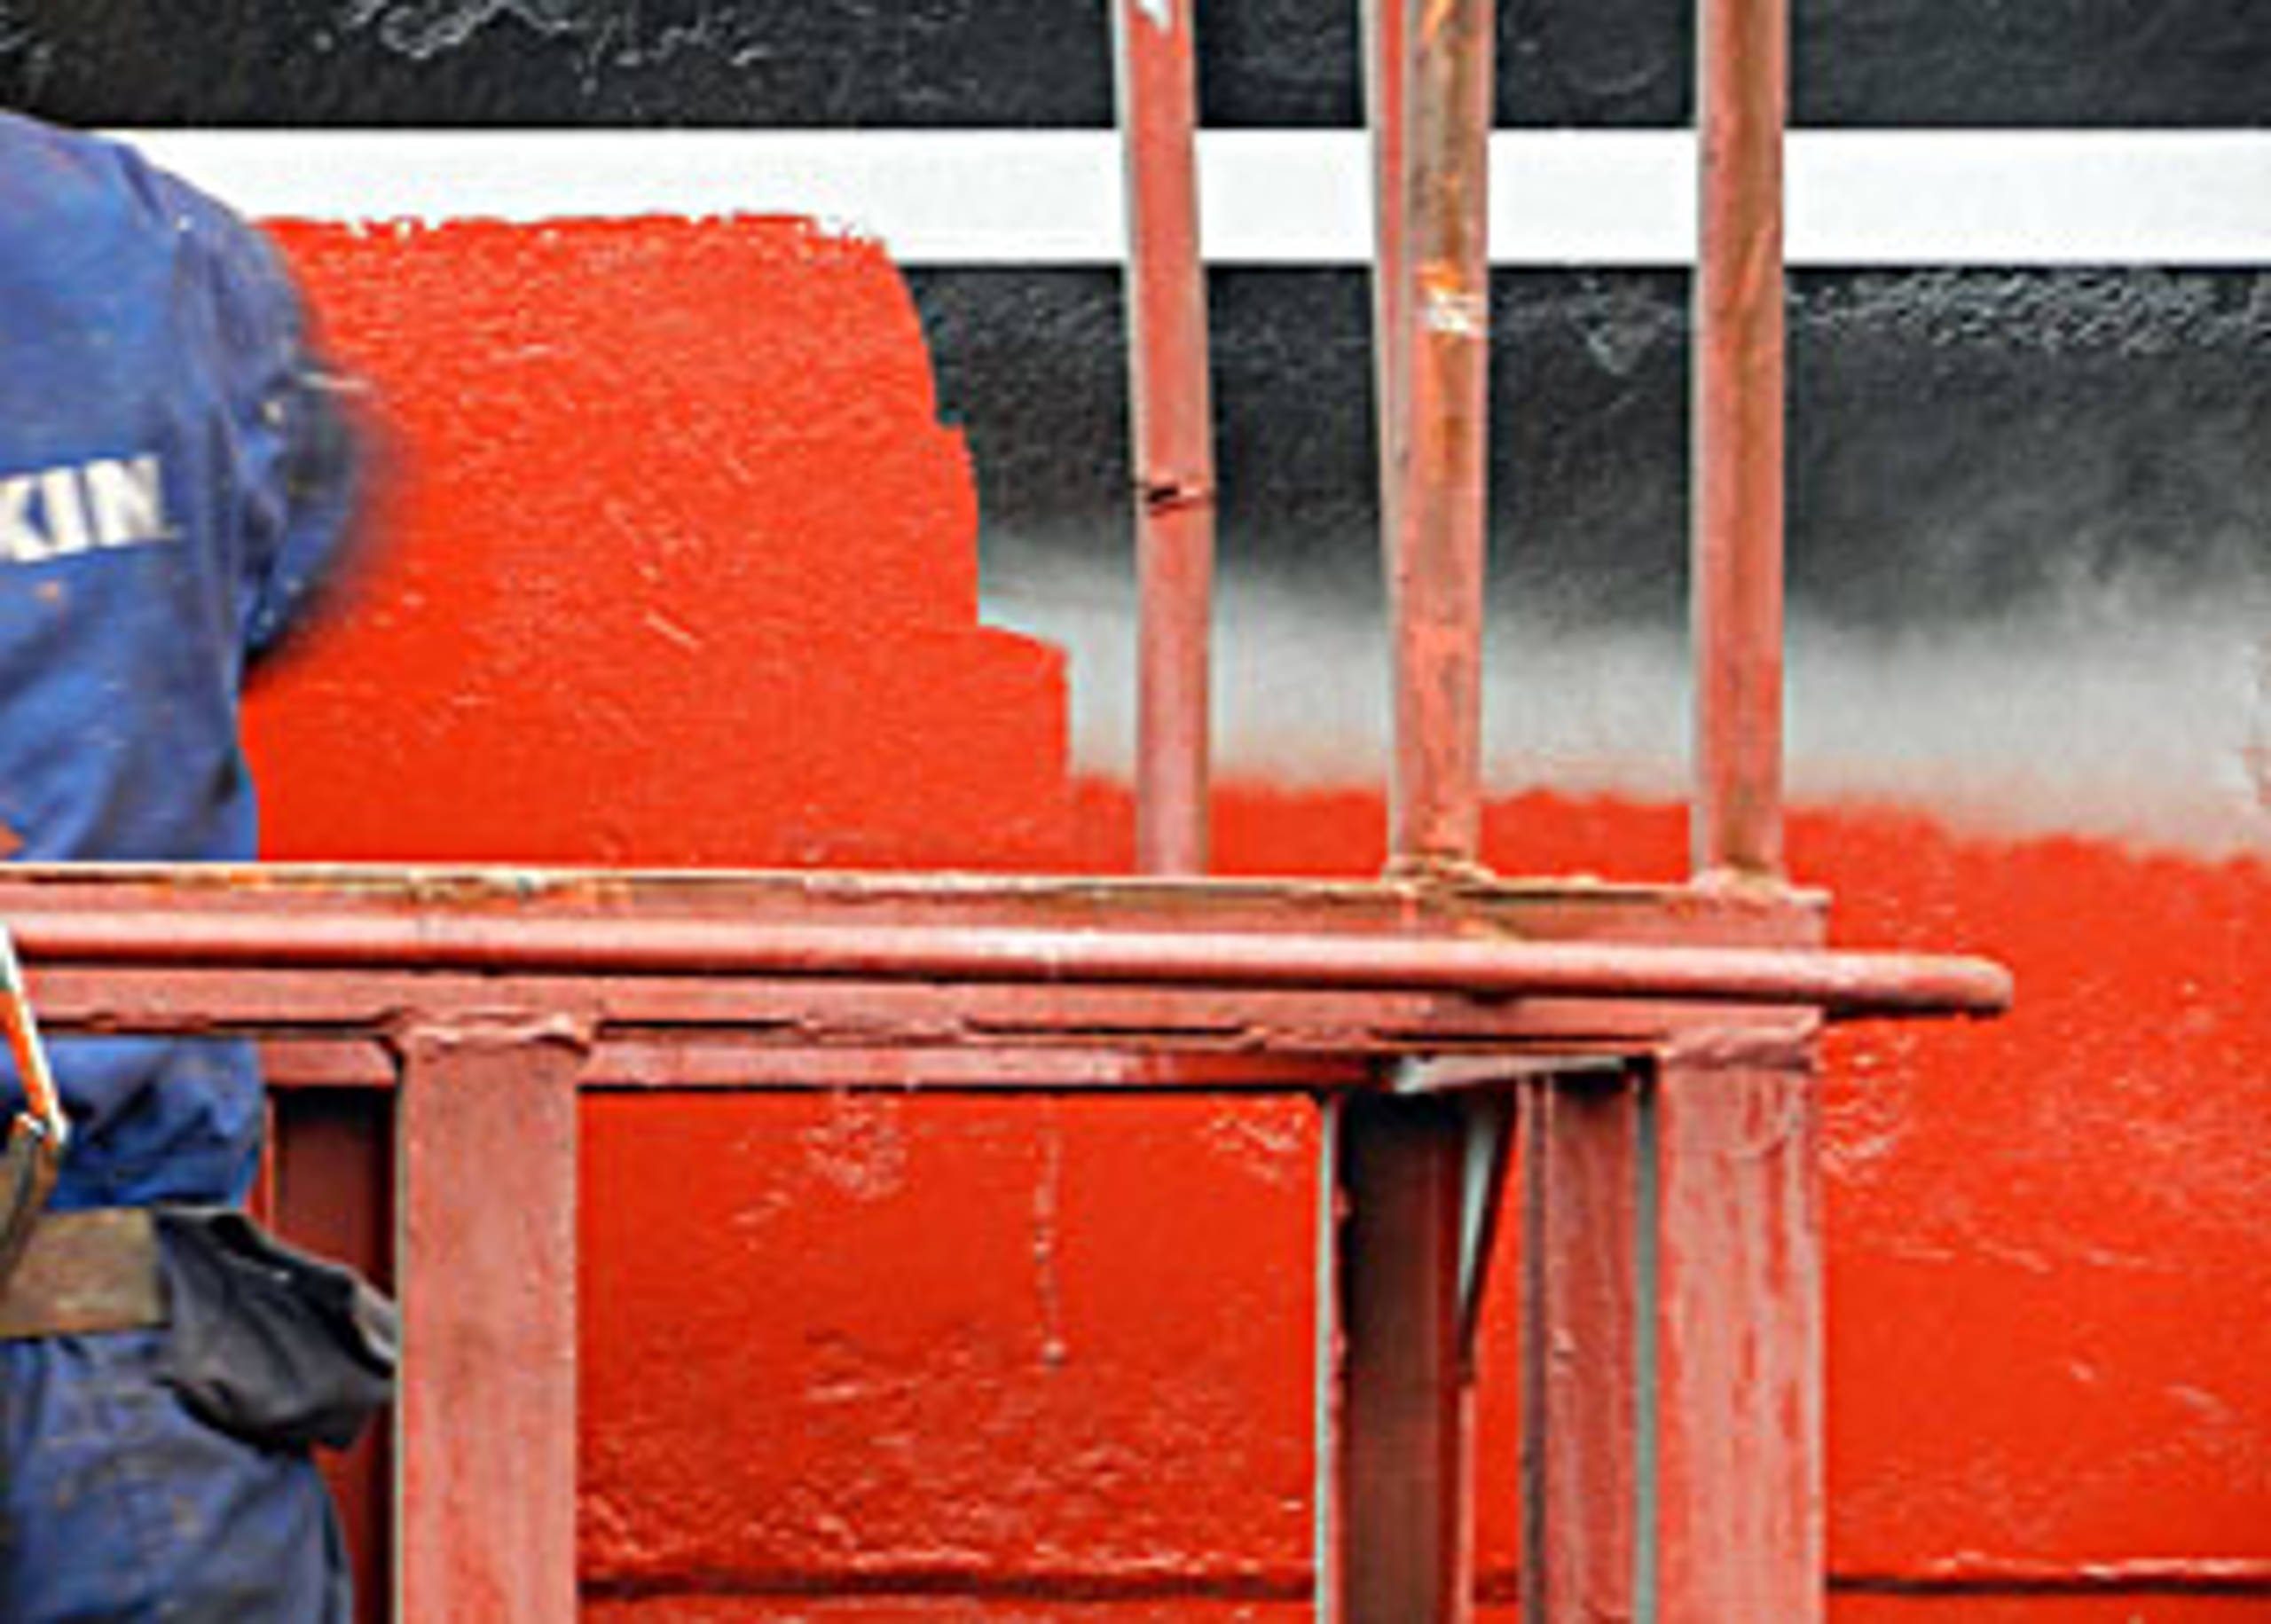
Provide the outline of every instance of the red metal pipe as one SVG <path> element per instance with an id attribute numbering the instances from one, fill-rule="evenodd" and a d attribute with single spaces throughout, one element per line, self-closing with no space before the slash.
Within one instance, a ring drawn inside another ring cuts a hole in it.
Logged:
<path id="1" fill-rule="evenodd" d="M 1487 163 L 1491 117 L 1491 0 L 1371 0 L 1368 61 L 1375 169 L 1375 332 L 1383 551 L 1393 630 L 1394 752 L 1388 798 L 1390 872 L 1423 874 L 1473 868 L 1480 845 L 1481 690 L 1489 363 Z M 1472 1390 L 1459 1351 L 1460 1207 L 1464 1173 L 1458 1113 L 1430 1102 L 1383 1099 L 1349 1108 L 1338 1139 L 1333 1199 L 1348 1213 L 1336 1255 L 1345 1352 L 1333 1520 L 1340 1530 L 1324 1611 L 1352 1624 L 1458 1624 L 1470 1615 L 1473 1587 Z"/>
<path id="2" fill-rule="evenodd" d="M 1377 20 L 1402 20 L 1400 64 L 1395 42 L 1374 47 L 1379 82 L 1402 92 L 1383 97 L 1383 161 L 1401 158 L 1382 246 L 1395 336 L 1387 340 L 1383 513 L 1387 521 L 1388 596 L 1395 629 L 1395 763 L 1390 800 L 1391 862 L 1404 870 L 1473 865 L 1480 838 L 1481 658 L 1485 542 L 1489 344 L 1488 157 L 1492 114 L 1494 8 L 1490 0 L 1414 0 L 1381 7 Z"/>
<path id="3" fill-rule="evenodd" d="M 1136 857 L 1142 872 L 1200 875 L 1208 857 L 1209 665 L 1215 500 L 1204 268 L 1200 255 L 1193 129 L 1197 118 L 1191 0 L 1117 0 L 1114 9 L 1118 98 L 1124 145 L 1130 254 L 1128 296 L 1141 622 L 1136 796 Z"/>
<path id="4" fill-rule="evenodd" d="M 1186 932 L 1002 926 L 781 923 L 720 918 L 559 918 L 434 912 L 316 914 L 246 908 L 220 912 L 19 910 L 10 919 L 21 953 L 33 963 L 310 967 L 618 975 L 743 975 L 863 980 L 1160 985 L 1428 992 L 1493 998 L 1615 999 L 1819 1007 L 1832 1016 L 1999 1013 L 2010 1000 L 2008 972 L 1984 960 L 1908 954 L 1274 932 Z"/>
<path id="5" fill-rule="evenodd" d="M 1692 584 L 1697 696 L 1697 782 L 1692 837 L 1696 868 L 1771 875 L 1781 870 L 1785 349 L 1783 232 L 1783 139 L 1788 91 L 1788 0 L 1701 0 L 1699 21 L 1700 245 L 1695 301 L 1699 342 L 1693 396 L 1694 476 Z"/>

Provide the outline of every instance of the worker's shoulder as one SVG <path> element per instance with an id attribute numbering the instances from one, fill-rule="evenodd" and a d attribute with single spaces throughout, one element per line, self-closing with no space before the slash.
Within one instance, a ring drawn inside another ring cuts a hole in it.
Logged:
<path id="1" fill-rule="evenodd" d="M 138 249 L 157 259 L 171 260 L 185 251 L 264 263 L 270 254 L 261 235 L 216 200 L 153 164 L 131 145 L 106 137 L 58 127 L 19 114 L 0 112 L 0 253 L 17 263 L 49 253 L 82 264 L 90 252 L 130 256 Z"/>
<path id="2" fill-rule="evenodd" d="M 0 230 L 23 242 L 59 231 L 154 225 L 164 213 L 154 172 L 129 147 L 107 138 L 59 128 L 12 114 L 0 114 L 0 199 L 5 199 Z"/>

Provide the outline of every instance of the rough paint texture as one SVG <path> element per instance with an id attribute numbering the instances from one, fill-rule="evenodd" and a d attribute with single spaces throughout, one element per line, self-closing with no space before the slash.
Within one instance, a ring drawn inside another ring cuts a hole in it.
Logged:
<path id="1" fill-rule="evenodd" d="M 287 234 L 342 353 L 367 381 L 387 426 L 384 501 L 364 566 L 276 696 L 256 695 L 250 726 L 270 804 L 266 849 L 277 857 L 932 866 L 1049 861 L 1062 838 L 1062 684 L 1054 651 L 975 624 L 974 500 L 960 441 L 936 423 L 928 366 L 901 284 L 877 251 L 785 222 L 710 225 L 648 222 L 522 230 L 466 224 L 428 232 L 301 231 Z"/>
<path id="2" fill-rule="evenodd" d="M 1307 1103 L 1071 1102 L 1030 1106 L 884 1098 L 678 1102 L 607 1098 L 590 1108 L 585 1289 L 608 1329 L 586 1342 L 585 1584 L 602 1597 L 762 1589 L 793 1594 L 849 1582 L 918 1594 L 1290 1600 L 1307 1587 L 1311 1277 L 1305 1260 L 1316 1148 L 1315 1112 Z"/>
<path id="3" fill-rule="evenodd" d="M 1883 1028 L 1838 1035 L 1830 1045 L 1825 1130 L 1829 1248 L 1829 1568 L 1835 1583 L 1913 1586 L 1916 1600 L 1841 1598 L 1832 1616 L 1878 1620 L 1923 1612 L 1937 1594 L 1958 1618 L 2189 1620 L 2259 1616 L 2271 1604 L 2271 1392 L 2260 1322 L 2271 1280 L 2259 1219 L 2271 1195 L 2271 1154 L 2257 1125 L 2271 1105 L 2271 1008 L 2263 998 L 2262 943 L 2271 930 L 2271 861 L 2209 863 L 2064 839 L 2002 841 L 1954 836 L 1925 818 L 1858 807 L 1801 809 L 1790 831 L 1796 874 L 1836 894 L 1835 934 L 1845 942 L 1961 945 L 1998 956 L 2018 975 L 2018 1009 L 1992 1026 Z M 1676 808 L 1536 796 L 1493 806 L 1484 850 L 1512 871 L 1677 875 L 1683 859 Z M 1361 873 L 1379 847 L 1381 809 L 1371 796 L 1260 790 L 1229 794 L 1216 820 L 1221 862 L 1233 871 Z M 1510 1589 L 1516 1555 L 1513 1271 L 1502 1261 L 1488 1306 L 1481 1452 L 1486 1471 L 1481 1563 L 1485 1589 Z M 1100 859 L 1115 850 L 1113 797 L 1098 786 L 1088 796 Z M 2186 1598 L 2204 1585 L 2253 1599 Z M 2094 1592 L 2131 1596 L 2126 1613 Z"/>
<path id="4" fill-rule="evenodd" d="M 256 739 L 279 854 L 638 861 L 1125 864 L 1125 797 L 1111 784 L 1066 785 L 1057 657 L 975 624 L 970 470 L 936 410 L 910 303 L 877 255 L 786 224 L 289 233 L 342 350 L 370 374 L 395 430 L 389 522 L 339 619 L 263 695 Z M 1293 1618 L 1307 1582 L 1316 1126 L 1299 1104 L 838 1102 L 648 1097 L 586 1105 L 583 1565 L 588 1611 L 608 1620 L 1256 1620 Z M 2271 1388 L 2261 1356 L 2271 1008 L 2261 997 L 2271 866 L 2137 854 L 2071 839 L 1997 842 L 1855 805 L 1804 812 L 1791 830 L 1796 871 L 1837 891 L 1844 940 L 1987 950 L 2019 971 L 2021 1011 L 1993 1029 L 1896 1031 L 1838 1040 L 1827 1094 L 1832 1616 L 2225 1624 L 2267 1605 Z M 1484 850 L 1506 870 L 1671 877 L 1683 867 L 1681 819 L 1669 805 L 1529 797 L 1490 810 Z M 1220 797 L 1220 865 L 1239 872 L 1367 873 L 1384 842 L 1378 796 L 1257 784 Z M 1486 1318 L 1484 1590 L 1514 1593 L 1513 1265 L 1502 1259 Z M 2170 1573 L 2253 1590 L 2170 1600 Z"/>

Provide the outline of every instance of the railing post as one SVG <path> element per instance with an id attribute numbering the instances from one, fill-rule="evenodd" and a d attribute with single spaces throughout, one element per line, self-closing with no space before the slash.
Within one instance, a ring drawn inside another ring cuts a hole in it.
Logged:
<path id="1" fill-rule="evenodd" d="M 1382 507 L 1394 655 L 1394 755 L 1389 796 L 1391 865 L 1403 869 L 1455 868 L 1473 864 L 1480 836 L 1481 679 L 1487 505 L 1489 336 L 1489 147 L 1492 116 L 1495 0 L 1375 0 L 1375 28 L 1396 30 L 1374 46 L 1380 184 L 1395 189 L 1377 202 L 1380 288 L 1374 308 L 1381 318 Z"/>
<path id="2" fill-rule="evenodd" d="M 1117 97 L 1124 145 L 1130 262 L 1126 278 L 1141 613 L 1136 812 L 1138 867 L 1146 874 L 1197 875 L 1207 867 L 1210 760 L 1210 644 L 1214 548 L 1215 487 L 1204 265 L 1201 259 L 1193 130 L 1196 119 L 1193 0 L 1114 0 Z"/>
<path id="3" fill-rule="evenodd" d="M 1523 1414 L 1521 1589 L 1523 1619 L 1530 1624 L 1585 1624 L 1645 1616 L 1637 1606 L 1640 1479 L 1638 1377 L 1643 1359 L 1642 1299 L 1650 1271 L 1643 1267 L 1645 1099 L 1632 1071 L 1608 1076 L 1544 1075 L 1524 1084 L 1521 1102 L 1524 1199 L 1521 1360 Z"/>
<path id="4" fill-rule="evenodd" d="M 1795 1041 L 1781 1056 L 1670 1056 L 1659 1063 L 1654 1086 L 1645 1243 L 1653 1277 L 1654 1326 L 1641 1384 L 1653 1400 L 1643 1420 L 1654 1482 L 1643 1479 L 1651 1511 L 1644 1573 L 1664 1624 L 1753 1619 L 1819 1624 L 1826 1608 L 1823 1429 L 1823 1289 L 1818 1087 L 1810 1045 Z"/>
<path id="5" fill-rule="evenodd" d="M 1783 147 L 1788 74 L 1788 0 L 1698 0 L 1699 260 L 1695 285 L 1692 586 L 1697 704 L 1693 859 L 1697 871 L 1779 875 L 1782 864 L 1785 359 Z"/>
<path id="6" fill-rule="evenodd" d="M 1448 1624 L 1468 1616 L 1472 1578 L 1467 1488 L 1470 1411 L 1460 1338 L 1461 1231 L 1466 1137 L 1458 1106 L 1448 1101 L 1379 1097 L 1352 1100 L 1340 1109 L 1337 1185 L 1341 1203 L 1339 1308 L 1344 1357 L 1338 1492 L 1338 1597 L 1328 1595 L 1325 1615 L 1336 1624 Z"/>
<path id="7" fill-rule="evenodd" d="M 1817 1090 L 1806 1034 L 1768 1030 L 1714 1053 L 1710 1044 L 1678 1047 L 1609 1086 L 1578 1076 L 1544 1079 L 1525 1091 L 1525 1181 L 1523 1617 L 1533 1624 L 1591 1624 L 1601 1619 L 1651 1618 L 1675 1624 L 1751 1619 L 1815 1624 L 1823 1617 L 1822 1316 Z"/>
<path id="8" fill-rule="evenodd" d="M 1377 192 L 1375 289 L 1383 553 L 1393 624 L 1394 747 L 1389 795 L 1390 873 L 1429 881 L 1477 871 L 1480 833 L 1481 686 L 1487 479 L 1489 336 L 1488 156 L 1492 114 L 1493 0 L 1368 0 L 1369 65 Z M 1466 1117 L 1456 1102 L 1387 1095 L 1343 1107 L 1332 1198 L 1340 1205 L 1336 1302 L 1344 1343 L 1333 1552 L 1324 1557 L 1324 1616 L 1335 1624 L 1454 1624 L 1471 1616 L 1473 1584 L 1473 1389 L 1466 1352 L 1463 1220 L 1481 1196 L 1469 1165 Z"/>
<path id="9" fill-rule="evenodd" d="M 577 1087 L 588 1048 L 586 1032 L 568 1021 L 529 1019 L 411 1025 L 399 1042 L 403 1063 L 397 1126 L 397 1275 L 404 1311 L 404 1360 L 397 1416 L 397 1617 L 480 1624 L 556 1624 L 577 1612 Z"/>

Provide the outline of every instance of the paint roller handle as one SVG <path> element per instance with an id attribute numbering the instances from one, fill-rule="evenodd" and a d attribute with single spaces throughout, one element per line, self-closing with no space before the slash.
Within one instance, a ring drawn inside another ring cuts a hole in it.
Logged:
<path id="1" fill-rule="evenodd" d="M 0 1016 L 26 1095 L 26 1108 L 15 1116 L 0 1147 L 0 1292 L 5 1292 L 10 1277 L 24 1257 L 58 1180 L 69 1129 L 28 999 L 12 935 L 0 924 Z"/>

